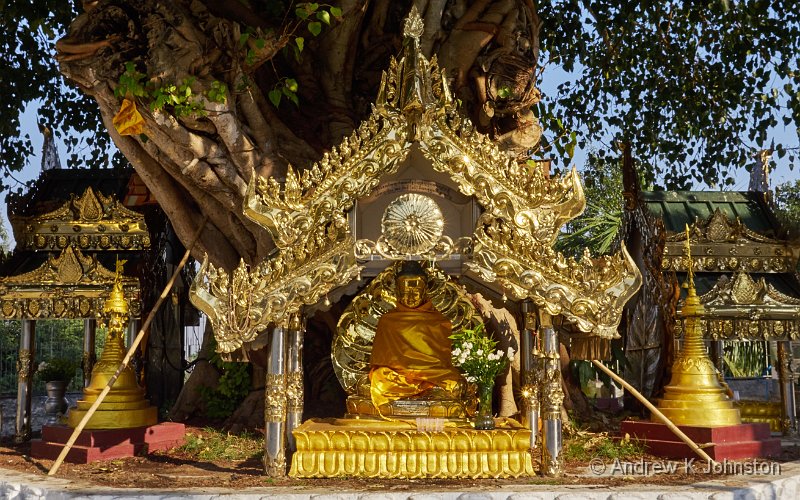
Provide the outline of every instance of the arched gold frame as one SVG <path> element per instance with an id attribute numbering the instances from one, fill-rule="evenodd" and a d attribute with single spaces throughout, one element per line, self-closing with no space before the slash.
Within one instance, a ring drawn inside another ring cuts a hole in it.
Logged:
<path id="1" fill-rule="evenodd" d="M 398 262 L 389 266 L 375 277 L 365 289 L 354 298 L 344 311 L 338 322 L 331 353 L 334 370 L 341 385 L 349 395 L 355 395 L 359 379 L 369 371 L 369 367 L 372 344 L 380 316 L 396 306 L 395 287 L 395 277 L 401 263 Z M 482 323 L 482 319 L 462 288 L 451 281 L 441 269 L 434 266 L 424 266 L 426 273 L 427 294 L 435 308 L 443 314 L 451 323 L 453 332 Z"/>

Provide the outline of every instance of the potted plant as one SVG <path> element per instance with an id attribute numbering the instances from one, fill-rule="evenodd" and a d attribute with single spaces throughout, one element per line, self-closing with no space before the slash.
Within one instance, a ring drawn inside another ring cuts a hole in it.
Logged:
<path id="1" fill-rule="evenodd" d="M 59 416 L 65 414 L 68 408 L 68 403 L 65 397 L 66 389 L 74 377 L 78 365 L 69 359 L 61 358 L 54 358 L 48 361 L 42 361 L 37 368 L 36 376 L 45 383 L 47 394 L 47 398 L 45 402 L 45 408 L 46 418 L 45 425 L 59 425 Z"/>
<path id="2" fill-rule="evenodd" d="M 478 391 L 478 410 L 475 416 L 474 425 L 476 429 L 494 429 L 494 422 L 492 410 L 492 392 L 496 377 L 503 372 L 513 358 L 515 349 L 509 347 L 506 352 L 496 349 L 497 343 L 486 334 L 483 324 L 480 323 L 472 329 L 466 328 L 451 336 L 452 344 L 452 364 L 462 371 L 466 380 L 471 383 L 477 384 Z"/>

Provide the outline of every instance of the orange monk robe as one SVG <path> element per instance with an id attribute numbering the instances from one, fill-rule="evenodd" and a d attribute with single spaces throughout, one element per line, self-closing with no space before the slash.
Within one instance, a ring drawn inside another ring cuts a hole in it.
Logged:
<path id="1" fill-rule="evenodd" d="M 377 407 L 392 401 L 416 395 L 434 386 L 439 386 L 448 391 L 454 390 L 460 378 L 458 370 L 451 364 L 451 324 L 447 318 L 434 308 L 432 302 L 428 301 L 413 309 L 400 304 L 394 309 L 382 315 L 378 323 L 371 354 L 370 389 L 372 402 Z"/>

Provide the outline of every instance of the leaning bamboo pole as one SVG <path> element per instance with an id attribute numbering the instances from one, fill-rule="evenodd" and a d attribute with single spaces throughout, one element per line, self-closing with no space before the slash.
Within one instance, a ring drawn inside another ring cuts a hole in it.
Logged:
<path id="1" fill-rule="evenodd" d="M 703 459 L 712 464 L 716 463 L 710 456 L 684 433 L 661 412 L 632 386 L 621 377 L 597 360 L 592 360 L 593 364 L 622 386 L 632 394 L 678 437 Z"/>
<path id="2" fill-rule="evenodd" d="M 76 440 L 107 395 L 122 372 L 128 364 L 139 345 L 155 315 L 168 295 L 182 269 L 188 260 L 192 248 L 198 239 L 208 219 L 206 215 L 191 240 L 180 262 L 176 267 L 172 276 L 159 297 L 129 348 L 119 367 L 92 405 L 78 424 L 48 473 L 50 477 L 57 472 Z"/>

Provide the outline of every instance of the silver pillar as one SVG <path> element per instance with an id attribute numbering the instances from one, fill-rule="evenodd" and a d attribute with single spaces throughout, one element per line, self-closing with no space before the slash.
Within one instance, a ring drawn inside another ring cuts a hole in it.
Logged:
<path id="1" fill-rule="evenodd" d="M 562 460 L 561 456 L 562 442 L 562 432 L 561 409 L 564 396 L 561 383 L 559 343 L 557 335 L 552 325 L 552 320 L 549 314 L 540 310 L 540 329 L 543 346 L 540 395 L 541 400 L 542 426 L 542 452 L 541 469 L 543 474 L 550 476 L 559 476 L 562 471 Z"/>
<path id="2" fill-rule="evenodd" d="M 796 435 L 798 431 L 796 416 L 795 396 L 794 387 L 794 375 L 791 368 L 792 360 L 791 341 L 777 341 L 778 371 L 782 405 L 782 431 L 784 435 Z"/>
<path id="3" fill-rule="evenodd" d="M 267 371 L 265 385 L 265 450 L 264 461 L 265 473 L 272 477 L 286 476 L 285 443 L 285 435 L 287 408 L 285 352 L 286 346 L 286 330 L 283 326 L 275 328 L 271 337 L 269 357 L 267 363 Z"/>
<path id="4" fill-rule="evenodd" d="M 84 332 L 83 345 L 82 368 L 84 380 L 84 387 L 87 387 L 91 381 L 91 376 L 93 367 L 96 361 L 96 319 L 84 319 Z"/>
<path id="5" fill-rule="evenodd" d="M 299 315 L 295 314 L 291 319 L 286 341 L 286 380 L 287 392 L 286 436 L 287 448 L 290 454 L 297 450 L 292 432 L 302 421 L 304 401 L 303 402 L 304 393 L 302 359 L 304 328 Z"/>
<path id="6" fill-rule="evenodd" d="M 137 383 L 140 387 L 147 387 L 145 379 L 145 361 L 141 350 L 146 347 L 146 343 L 140 343 L 133 355 L 129 364 L 135 372 Z M 141 326 L 141 320 L 137 318 L 130 318 L 125 334 L 125 350 L 129 349 L 137 335 Z"/>
<path id="7" fill-rule="evenodd" d="M 520 373 L 522 382 L 523 408 L 522 420 L 524 426 L 531 430 L 530 441 L 531 449 L 535 448 L 538 442 L 540 406 L 539 401 L 539 388 L 537 384 L 538 376 L 537 372 L 541 351 L 538 344 L 538 337 L 536 329 L 536 319 L 533 305 L 531 301 L 525 301 L 522 305 L 522 311 L 525 318 L 520 340 Z"/>
<path id="8" fill-rule="evenodd" d="M 34 362 L 35 356 L 35 320 L 22 320 L 22 332 L 20 338 L 20 345 L 17 364 L 18 380 L 18 385 L 16 413 L 16 430 L 14 438 L 14 442 L 18 444 L 29 440 L 31 436 L 31 410 L 33 373 L 35 372 Z"/>
<path id="9" fill-rule="evenodd" d="M 720 373 L 724 375 L 724 361 L 723 356 L 724 352 L 723 341 L 717 340 L 711 340 L 710 343 L 710 356 L 716 368 Z"/>

